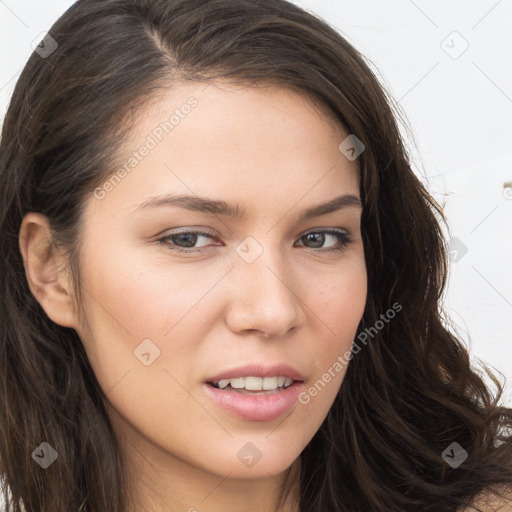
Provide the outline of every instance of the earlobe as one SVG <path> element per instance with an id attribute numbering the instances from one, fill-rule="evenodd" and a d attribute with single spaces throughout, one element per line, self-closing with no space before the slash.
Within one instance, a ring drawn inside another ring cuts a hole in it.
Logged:
<path id="1" fill-rule="evenodd" d="M 67 270 L 66 260 L 53 242 L 52 233 L 47 216 L 30 211 L 23 219 L 19 234 L 19 244 L 29 288 L 50 319 L 56 323 L 65 327 L 76 328 L 75 310 L 73 304 L 71 291 L 71 283 Z"/>

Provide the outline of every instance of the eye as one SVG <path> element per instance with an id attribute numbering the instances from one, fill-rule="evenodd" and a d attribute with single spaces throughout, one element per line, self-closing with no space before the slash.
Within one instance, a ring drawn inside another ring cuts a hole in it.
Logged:
<path id="1" fill-rule="evenodd" d="M 319 252 L 344 251 L 353 240 L 350 234 L 346 231 L 327 229 L 317 229 L 302 236 L 299 240 L 305 239 L 309 242 L 312 242 L 314 246 L 313 248 L 317 248 L 323 246 L 325 242 L 329 240 L 329 238 L 334 239 L 339 243 L 333 247 L 330 247 Z"/>
<path id="2" fill-rule="evenodd" d="M 201 247 L 207 247 L 209 244 L 196 245 L 199 239 L 214 239 L 215 237 L 211 232 L 200 230 L 189 230 L 168 234 L 158 239 L 157 242 L 166 246 L 175 251 L 187 253 L 197 252 L 201 252 Z M 312 243 L 313 247 L 308 248 L 317 249 L 323 247 L 325 242 L 334 239 L 336 246 L 325 248 L 319 252 L 343 251 L 353 241 L 351 236 L 346 230 L 318 229 L 301 236 L 299 240 L 305 239 L 307 243 Z"/>
<path id="3" fill-rule="evenodd" d="M 157 242 L 168 246 L 172 250 L 188 253 L 193 252 L 199 252 L 195 245 L 200 237 L 205 238 L 213 239 L 213 235 L 209 232 L 197 230 L 189 230 L 167 235 L 157 240 Z M 186 247 L 189 249 L 185 249 L 181 247 Z M 181 243 L 183 246 L 179 247 Z"/>

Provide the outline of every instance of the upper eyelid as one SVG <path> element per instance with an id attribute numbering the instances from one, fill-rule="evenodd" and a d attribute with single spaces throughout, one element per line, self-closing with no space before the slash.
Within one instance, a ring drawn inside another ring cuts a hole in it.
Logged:
<path id="1" fill-rule="evenodd" d="M 179 231 L 163 232 L 156 236 L 161 237 L 172 236 L 182 234 L 191 233 L 198 234 L 202 236 L 206 236 L 214 238 L 220 238 L 216 233 L 211 232 L 206 228 L 185 227 Z M 311 228 L 310 228 L 303 232 L 300 236 L 301 237 L 312 232 L 334 232 L 351 234 L 351 230 L 341 227 L 320 226 Z"/>

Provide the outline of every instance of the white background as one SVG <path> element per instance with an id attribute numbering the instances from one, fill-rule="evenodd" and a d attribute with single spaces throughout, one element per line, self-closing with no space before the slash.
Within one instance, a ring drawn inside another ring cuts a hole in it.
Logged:
<path id="1" fill-rule="evenodd" d="M 447 238 L 456 237 L 468 252 L 451 264 L 446 308 L 469 347 L 473 359 L 480 358 L 505 374 L 508 380 L 507 403 L 512 404 L 512 189 L 507 199 L 502 185 L 512 179 L 512 0 L 507 0 L 433 0 L 395 0 L 384 2 L 376 0 L 294 0 L 297 4 L 319 15 L 336 28 L 371 61 L 382 82 L 399 102 L 411 126 L 417 149 L 410 143 L 415 159 L 415 170 L 444 209 L 450 228 Z M 17 78 L 32 50 L 31 45 L 73 2 L 61 0 L 0 0 L 0 119 L 4 115 Z"/>

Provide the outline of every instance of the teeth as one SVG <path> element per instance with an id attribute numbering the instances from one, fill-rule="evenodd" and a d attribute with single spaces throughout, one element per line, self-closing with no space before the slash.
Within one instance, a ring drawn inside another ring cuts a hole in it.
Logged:
<path id="1" fill-rule="evenodd" d="M 270 390 L 275 389 L 278 387 L 278 383 L 279 377 L 264 377 L 262 380 L 262 389 L 265 390 Z"/>
<path id="2" fill-rule="evenodd" d="M 266 377 L 262 378 L 262 377 L 249 376 L 247 377 L 233 378 L 220 380 L 217 384 L 220 389 L 224 389 L 229 385 L 235 389 L 244 389 L 252 391 L 273 390 L 278 388 L 287 387 L 293 383 L 293 380 L 282 376 Z"/>
<path id="3" fill-rule="evenodd" d="M 218 382 L 218 385 L 220 389 L 224 389 L 226 387 L 230 384 L 230 379 L 223 379 Z"/>

